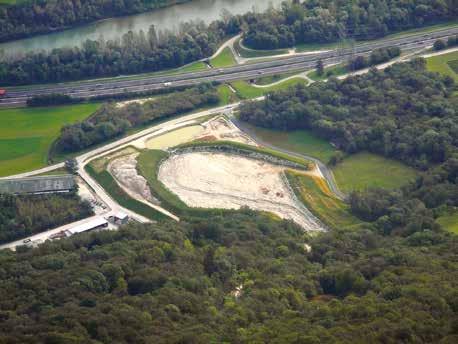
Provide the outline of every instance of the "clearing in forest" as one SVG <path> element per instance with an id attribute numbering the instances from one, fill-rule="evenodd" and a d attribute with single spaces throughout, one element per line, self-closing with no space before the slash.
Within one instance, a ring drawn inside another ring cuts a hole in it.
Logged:
<path id="1" fill-rule="evenodd" d="M 348 156 L 333 169 L 335 178 L 341 190 L 347 193 L 356 190 L 362 190 L 371 187 L 377 187 L 389 189 L 393 189 L 398 188 L 412 180 L 418 175 L 415 170 L 400 162 L 382 157 L 382 156 L 364 152 Z"/>

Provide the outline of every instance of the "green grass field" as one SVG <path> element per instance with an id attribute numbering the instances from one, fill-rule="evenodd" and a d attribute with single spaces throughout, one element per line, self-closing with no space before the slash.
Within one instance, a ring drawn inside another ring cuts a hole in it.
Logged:
<path id="1" fill-rule="evenodd" d="M 362 190 L 369 187 L 377 187 L 391 189 L 397 188 L 414 179 L 418 173 L 415 170 L 399 162 L 366 152 L 352 155 L 346 158 L 333 169 L 335 178 L 341 190 L 348 193 L 354 190 Z"/>
<path id="2" fill-rule="evenodd" d="M 453 66 L 458 63 L 458 56 L 458 51 L 453 52 L 445 54 L 432 57 L 426 59 L 427 65 L 428 70 L 450 76 L 456 81 L 458 81 L 458 72 L 454 71 Z"/>
<path id="3" fill-rule="evenodd" d="M 299 78 L 293 78 L 274 86 L 262 88 L 258 88 L 250 85 L 247 81 L 237 81 L 230 83 L 237 92 L 238 97 L 242 99 L 247 99 L 259 97 L 269 92 L 286 89 L 299 83 L 306 83 L 306 80 Z"/>
<path id="4" fill-rule="evenodd" d="M 244 124 L 257 136 L 264 141 L 273 145 L 274 146 L 301 154 L 309 155 L 318 159 L 327 164 L 328 160 L 338 151 L 328 142 L 318 137 L 308 130 L 299 130 L 286 132 L 257 127 L 249 124 Z"/>
<path id="5" fill-rule="evenodd" d="M 315 43 L 299 44 L 295 46 L 296 52 L 305 52 L 319 50 L 329 50 L 334 49 L 340 46 L 342 44 L 339 42 L 334 42 L 330 43 Z M 346 46 L 350 47 L 350 45 L 346 43 Z"/>
<path id="6" fill-rule="evenodd" d="M 458 234 L 458 211 L 455 211 L 439 217 L 436 221 L 445 229 L 456 234 Z"/>
<path id="7" fill-rule="evenodd" d="M 186 66 L 179 68 L 172 72 L 171 74 L 177 74 L 194 72 L 201 71 L 208 69 L 205 63 L 198 61 L 196 62 L 195 62 Z"/>
<path id="8" fill-rule="evenodd" d="M 29 108 L 4 109 L 0 110 L 0 176 L 5 176 L 40 168 L 46 166 L 47 160 L 48 152 L 53 142 L 59 135 L 62 126 L 82 120 L 86 118 L 96 110 L 100 105 L 95 103 L 51 107 Z"/>
<path id="9" fill-rule="evenodd" d="M 226 47 L 222 52 L 210 61 L 210 63 L 213 67 L 218 68 L 227 67 L 235 65 L 236 63 L 235 59 L 229 47 Z"/>
<path id="10" fill-rule="evenodd" d="M 294 172 L 288 171 L 286 175 L 290 184 L 298 197 L 314 215 L 318 217 L 323 223 L 333 229 L 351 229 L 355 228 L 362 223 L 362 222 L 350 213 L 348 205 L 335 197 L 329 189 L 324 179 L 308 176 Z"/>
<path id="11" fill-rule="evenodd" d="M 219 100 L 219 105 L 223 106 L 224 105 L 236 102 L 238 99 L 237 95 L 230 89 L 228 85 L 220 85 L 218 88 L 218 93 L 220 101 Z"/>

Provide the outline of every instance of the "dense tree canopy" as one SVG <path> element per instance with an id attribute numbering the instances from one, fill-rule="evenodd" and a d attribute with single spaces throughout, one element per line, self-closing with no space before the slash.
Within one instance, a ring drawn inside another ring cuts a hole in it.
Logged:
<path id="1" fill-rule="evenodd" d="M 439 231 L 417 232 L 407 237 L 383 236 L 369 229 L 352 232 L 330 232 L 310 238 L 291 223 L 280 222 L 246 211 L 196 221 L 153 225 L 131 225 L 121 230 L 79 235 L 68 239 L 46 244 L 34 250 L 20 249 L 18 254 L 0 251 L 0 314 L 2 321 L 0 341 L 10 343 L 115 343 L 248 343 L 332 343 L 336 342 L 397 343 L 453 342 L 457 335 L 458 293 L 457 239 Z M 309 254 L 304 248 L 305 242 L 313 248 Z"/>
<path id="2" fill-rule="evenodd" d="M 290 3 L 284 3 L 281 10 L 271 10 L 265 13 L 251 16 L 246 20 L 248 26 L 244 42 L 251 47 L 258 49 L 272 49 L 290 47 L 297 44 L 322 42 L 321 43 L 333 42 L 343 38 L 358 39 L 371 39 L 382 37 L 391 32 L 403 30 L 458 17 L 458 9 L 454 0 L 443 1 L 439 0 L 378 0 L 374 1 L 358 0 L 308 0 L 306 1 L 294 1 Z"/>
<path id="3" fill-rule="evenodd" d="M 66 194 L 23 196 L 17 196 L 6 194 L 0 194 L 0 243 L 10 242 L 48 229 L 79 220 L 92 214 L 91 206 L 86 202 L 82 202 L 74 192 Z"/>

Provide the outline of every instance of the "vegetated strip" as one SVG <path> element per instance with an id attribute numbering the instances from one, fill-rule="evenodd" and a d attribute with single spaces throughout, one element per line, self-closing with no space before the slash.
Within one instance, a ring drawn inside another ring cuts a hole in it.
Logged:
<path id="1" fill-rule="evenodd" d="M 297 198 L 316 216 L 326 225 L 333 229 L 354 229 L 359 227 L 363 222 L 358 219 L 350 213 L 348 204 L 334 197 L 325 180 L 316 177 L 308 176 L 290 170 L 285 172 L 286 178 Z"/>
<path id="2" fill-rule="evenodd" d="M 97 172 L 91 164 L 85 166 L 86 173 L 87 171 L 91 177 L 95 179 L 114 200 L 122 206 L 135 212 L 152 220 L 163 220 L 168 219 L 168 217 L 145 204 L 139 201 L 132 198 L 126 193 L 124 192 L 111 175 L 106 169 L 101 172 Z"/>
<path id="3" fill-rule="evenodd" d="M 312 163 L 305 159 L 293 156 L 264 147 L 256 147 L 237 142 L 227 141 L 207 142 L 209 141 L 195 141 L 193 142 L 175 146 L 175 152 L 179 152 L 188 149 L 194 149 L 199 148 L 207 150 L 232 153 L 260 159 L 294 168 L 309 170 L 312 168 Z"/>

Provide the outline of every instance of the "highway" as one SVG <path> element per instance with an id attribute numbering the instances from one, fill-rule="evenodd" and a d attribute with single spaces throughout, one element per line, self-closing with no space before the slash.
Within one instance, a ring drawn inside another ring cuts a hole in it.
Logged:
<path id="1" fill-rule="evenodd" d="M 376 48 L 391 46 L 399 46 L 404 53 L 423 49 L 430 46 L 438 39 L 446 39 L 451 36 L 458 35 L 458 27 L 455 28 L 443 29 L 428 33 L 422 33 L 358 44 L 353 48 L 328 51 L 319 51 L 312 53 L 300 53 L 280 58 L 271 57 L 268 61 L 255 62 L 226 68 L 215 68 L 204 71 L 171 75 L 154 76 L 146 77 L 144 75 L 132 76 L 127 80 L 122 78 L 112 79 L 101 79 L 84 82 L 55 84 L 10 90 L 0 103 L 2 107 L 24 105 L 29 98 L 34 96 L 55 93 L 65 94 L 77 98 L 91 98 L 99 96 L 112 96 L 121 94 L 143 92 L 186 86 L 191 86 L 207 82 L 218 82 L 222 83 L 237 80 L 255 79 L 264 76 L 296 71 L 302 71 L 315 68 L 316 62 L 320 59 L 327 65 L 343 62 L 355 55 L 366 55 Z"/>

